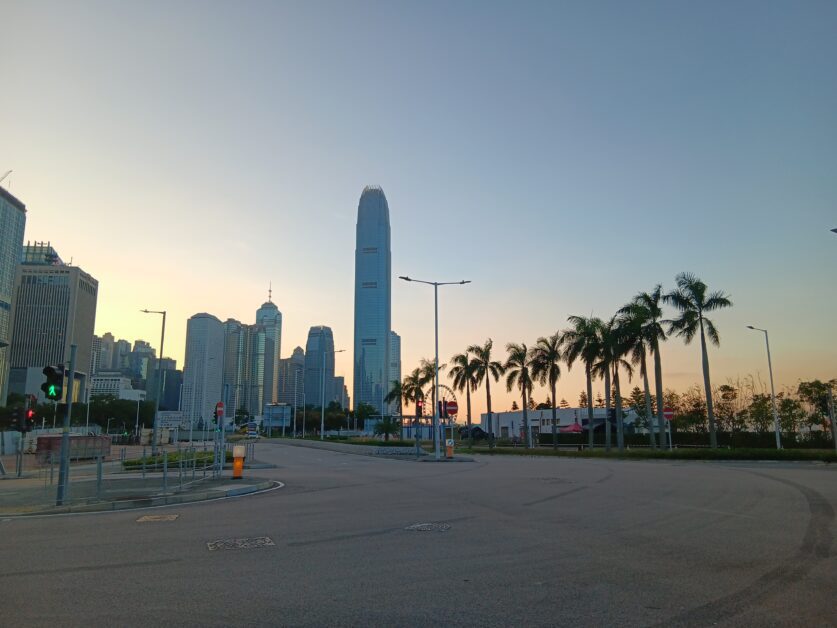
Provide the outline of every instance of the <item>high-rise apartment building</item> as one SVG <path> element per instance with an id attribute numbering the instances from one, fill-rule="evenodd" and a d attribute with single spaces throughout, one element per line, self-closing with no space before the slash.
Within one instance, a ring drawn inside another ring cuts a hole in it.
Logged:
<path id="1" fill-rule="evenodd" d="M 128 340 L 120 339 L 114 343 L 113 357 L 110 369 L 122 371 L 128 373 L 130 369 L 130 362 L 131 344 Z"/>
<path id="2" fill-rule="evenodd" d="M 305 374 L 304 378 L 305 404 L 311 406 L 321 406 L 323 396 L 325 405 L 333 400 L 335 363 L 333 335 L 331 328 L 326 326 L 315 326 L 310 328 L 307 340 L 305 354 Z"/>
<path id="3" fill-rule="evenodd" d="M 5 405 L 8 391 L 8 380 L 10 360 L 11 329 L 12 323 L 11 312 L 15 283 L 16 269 L 21 259 L 26 216 L 25 205 L 6 190 L 0 187 L 0 405 Z"/>
<path id="4" fill-rule="evenodd" d="M 68 364 L 71 343 L 77 346 L 75 367 L 78 386 L 75 399 L 80 399 L 84 394 L 84 384 L 90 373 L 92 345 L 97 303 L 98 281 L 78 267 L 64 264 L 49 243 L 37 243 L 24 247 L 24 262 L 18 266 L 15 284 L 15 297 L 12 311 L 13 325 L 12 329 L 10 391 L 26 394 L 41 394 L 39 386 L 31 390 L 31 378 L 27 378 L 25 371 L 30 368 L 42 368 L 47 365 Z"/>
<path id="5" fill-rule="evenodd" d="M 278 369 L 281 351 L 282 315 L 270 298 L 256 311 L 256 324 L 263 327 L 266 340 L 270 346 L 270 350 L 265 353 L 264 360 L 264 372 L 265 390 L 263 391 L 264 403 L 277 403 L 279 373 Z"/>
<path id="6" fill-rule="evenodd" d="M 246 350 L 247 338 L 245 327 L 240 321 L 230 318 L 223 322 L 224 342 L 223 395 L 224 402 L 228 412 L 232 417 L 236 411 L 244 408 L 246 367 L 245 366 L 247 354 Z"/>
<path id="7" fill-rule="evenodd" d="M 361 403 L 369 404 L 381 412 L 385 411 L 384 398 L 388 391 L 388 381 L 390 365 L 389 351 L 391 320 L 391 255 L 389 209 L 383 190 L 379 187 L 367 186 L 363 191 L 359 202 L 356 232 L 354 332 L 354 363 L 353 400 L 356 407 Z"/>
<path id="8" fill-rule="evenodd" d="M 302 407 L 305 401 L 304 387 L 305 363 L 305 355 L 304 350 L 300 347 L 296 347 L 291 356 L 292 357 L 280 359 L 279 363 L 278 392 L 278 399 L 277 403 L 283 403 L 298 407 Z"/>
<path id="9" fill-rule="evenodd" d="M 224 326 L 216 317 L 206 313 L 193 315 L 187 322 L 185 360 L 181 404 L 185 422 L 195 425 L 209 426 L 213 419 L 214 409 L 217 403 L 222 400 L 222 389 L 224 366 Z"/>
<path id="10" fill-rule="evenodd" d="M 112 370 L 113 368 L 113 360 L 115 341 L 114 337 L 110 332 L 106 332 L 100 339 L 100 353 L 98 361 L 98 368 L 103 371 Z"/>
<path id="11" fill-rule="evenodd" d="M 272 403 L 274 380 L 278 372 L 274 365 L 275 351 L 274 340 L 281 321 L 277 327 L 275 318 L 267 316 L 268 325 L 259 324 L 245 325 L 234 319 L 228 319 L 224 324 L 224 365 L 223 390 L 225 406 L 231 408 L 230 413 L 241 410 L 253 415 L 260 415 L 265 404 Z"/>
<path id="12" fill-rule="evenodd" d="M 401 382 L 401 339 L 399 335 L 393 331 L 390 331 L 389 364 L 388 392 L 392 389 L 396 382 Z M 394 400 L 390 404 L 389 410 L 390 414 L 394 414 L 398 413 L 401 406 L 398 400 Z"/>

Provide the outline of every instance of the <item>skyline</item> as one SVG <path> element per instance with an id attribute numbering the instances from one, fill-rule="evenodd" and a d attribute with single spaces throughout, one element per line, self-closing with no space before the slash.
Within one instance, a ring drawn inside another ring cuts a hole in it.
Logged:
<path id="1" fill-rule="evenodd" d="M 371 183 L 385 188 L 392 210 L 393 274 L 440 281 L 471 279 L 469 287 L 440 293 L 440 361 L 491 336 L 498 348 L 562 330 L 569 314 L 608 316 L 640 290 L 671 289 L 676 272 L 690 271 L 731 296 L 735 307 L 716 316 L 722 347 L 709 349 L 713 385 L 739 375 L 768 373 L 764 342 L 745 325 L 768 328 L 778 390 L 801 379 L 835 377 L 835 291 L 828 288 L 837 258 L 837 236 L 831 233 L 837 196 L 831 178 L 837 166 L 837 88 L 828 67 L 837 45 L 827 34 L 837 10 L 826 2 L 797 7 L 727 6 L 611 8 L 529 6 L 523 13 L 503 5 L 420 6 L 330 5 L 331 20 L 324 24 L 316 7 L 258 5 L 245 16 L 220 4 L 136 7 L 18 3 L 4 13 L 14 27 L 0 45 L 0 55 L 10 60 L 6 86 L 24 97 L 0 103 L 0 172 L 13 168 L 10 191 L 28 206 L 25 240 L 47 240 L 101 284 L 95 332 L 155 342 L 160 322 L 139 313 L 140 308 L 168 309 L 167 354 L 183 364 L 187 318 L 198 312 L 249 321 L 271 284 L 283 321 L 283 358 L 304 342 L 311 325 L 331 326 L 337 346 L 348 347 L 352 333 L 352 232 L 358 192 Z M 395 282 L 392 287 L 392 327 L 401 334 L 403 375 L 433 352 L 433 294 Z M 699 347 L 673 339 L 663 346 L 664 385 L 678 389 L 701 382 Z M 584 386 L 580 367 L 560 379 L 558 396 L 573 403 Z M 252 36 L 236 48 L 221 46 L 226 21 Z M 352 390 L 352 353 L 337 355 L 337 369 Z M 496 385 L 498 410 L 515 397 Z M 141 29 L 156 29 L 156 44 L 142 44 Z M 375 43 L 355 35 L 371 29 L 379 35 Z M 484 393 L 473 398 L 475 416 L 484 406 Z"/>

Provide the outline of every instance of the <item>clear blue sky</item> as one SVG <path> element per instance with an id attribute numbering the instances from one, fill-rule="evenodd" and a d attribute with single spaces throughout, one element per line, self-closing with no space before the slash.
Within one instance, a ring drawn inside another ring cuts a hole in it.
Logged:
<path id="1" fill-rule="evenodd" d="M 835 337 L 837 226 L 837 3 L 831 2 L 12 2 L 2 1 L 0 173 L 12 167 L 11 190 L 29 206 L 26 238 L 46 240 L 101 281 L 97 331 L 158 342 L 157 321 L 136 312 L 141 307 L 170 309 L 169 354 L 182 360 L 186 318 L 199 310 L 251 322 L 271 280 L 285 320 L 284 356 L 304 340 L 309 325 L 331 324 L 337 346 L 351 349 L 354 224 L 358 197 L 365 184 L 381 184 L 390 200 L 394 273 L 441 280 L 468 278 L 475 283 L 443 293 L 442 358 L 493 335 L 498 345 L 552 333 L 573 313 L 609 315 L 639 290 L 672 285 L 675 273 L 686 269 L 733 296 L 735 309 L 716 315 L 723 346 L 711 354 L 714 380 L 766 372 L 763 342 L 743 326 L 749 323 L 770 328 L 776 375 L 783 386 L 802 378 L 837 376 Z M 432 294 L 403 283 L 393 289 L 393 326 L 403 337 L 405 369 L 432 352 Z M 677 340 L 666 346 L 667 385 L 680 388 L 700 380 L 700 351 Z M 562 385 L 566 399 L 575 402 L 583 378 L 574 371 Z M 338 370 L 351 379 L 351 351 L 338 358 Z"/>

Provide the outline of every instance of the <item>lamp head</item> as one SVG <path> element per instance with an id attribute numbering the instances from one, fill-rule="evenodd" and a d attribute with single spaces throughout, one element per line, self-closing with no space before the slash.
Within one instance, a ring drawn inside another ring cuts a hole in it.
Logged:
<path id="1" fill-rule="evenodd" d="M 747 329 L 748 328 L 752 330 L 756 329 L 751 325 L 747 325 Z"/>
<path id="2" fill-rule="evenodd" d="M 412 281 L 411 278 L 410 278 L 406 276 L 399 276 L 399 280 L 400 279 L 407 281 Z"/>

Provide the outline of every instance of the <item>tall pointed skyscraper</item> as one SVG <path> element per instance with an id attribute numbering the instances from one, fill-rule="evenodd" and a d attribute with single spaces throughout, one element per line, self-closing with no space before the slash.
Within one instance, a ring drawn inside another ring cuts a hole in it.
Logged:
<path id="1" fill-rule="evenodd" d="M 391 322 L 391 260 L 389 212 L 387 200 L 382 188 L 368 185 L 363 191 L 359 202 L 356 232 L 354 350 L 353 404 L 356 409 L 362 403 L 374 406 L 379 413 L 387 411 L 383 400 L 386 395 L 390 364 L 389 353 Z"/>

